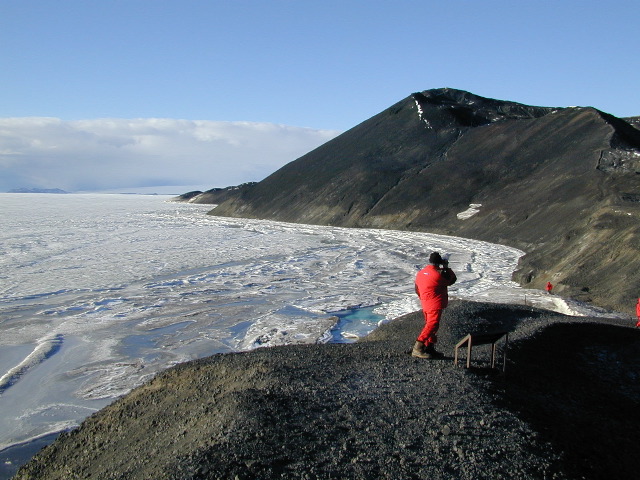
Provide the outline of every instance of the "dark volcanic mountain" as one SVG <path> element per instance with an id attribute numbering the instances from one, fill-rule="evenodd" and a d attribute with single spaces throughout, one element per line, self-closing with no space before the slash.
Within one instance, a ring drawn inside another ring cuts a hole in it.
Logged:
<path id="1" fill-rule="evenodd" d="M 218 204 L 223 202 L 229 198 L 241 194 L 246 189 L 252 188 L 255 182 L 249 182 L 240 185 L 222 188 L 214 188 L 204 192 L 200 191 L 193 191 L 185 193 L 174 198 L 174 201 L 199 204 Z"/>
<path id="2" fill-rule="evenodd" d="M 640 243 L 640 132 L 625 121 L 593 108 L 547 108 L 495 100 L 452 89 L 438 89 L 415 93 L 318 148 L 287 165 L 254 186 L 242 190 L 215 208 L 211 214 L 341 226 L 419 230 L 474 238 L 516 246 L 527 252 L 515 276 L 523 285 L 540 289 L 550 279 L 560 294 L 629 312 L 638 298 Z M 460 215 L 474 203 L 478 212 L 470 217 Z"/>

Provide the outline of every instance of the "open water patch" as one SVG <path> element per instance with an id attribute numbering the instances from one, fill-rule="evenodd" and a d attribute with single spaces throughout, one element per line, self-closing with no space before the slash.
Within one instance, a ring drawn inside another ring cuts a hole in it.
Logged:
<path id="1" fill-rule="evenodd" d="M 339 319 L 330 331 L 330 336 L 329 343 L 352 343 L 367 335 L 377 327 L 381 321 L 385 320 L 385 316 L 378 314 L 374 312 L 376 306 L 369 306 L 365 307 L 355 307 L 330 313 Z"/>
<path id="2" fill-rule="evenodd" d="M 10 479 L 15 475 L 20 467 L 26 463 L 37 453 L 43 448 L 51 443 L 63 432 L 56 432 L 47 434 L 32 440 L 11 446 L 0 451 L 0 479 Z"/>

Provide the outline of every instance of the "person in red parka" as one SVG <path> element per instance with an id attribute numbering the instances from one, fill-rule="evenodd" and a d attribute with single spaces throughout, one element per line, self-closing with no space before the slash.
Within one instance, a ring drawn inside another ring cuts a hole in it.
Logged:
<path id="1" fill-rule="evenodd" d="M 448 286 L 454 284 L 457 279 L 456 275 L 448 266 L 448 260 L 442 258 L 438 252 L 432 252 L 429 258 L 429 264 L 417 273 L 415 281 L 415 290 L 420 299 L 425 320 L 425 325 L 418 337 L 412 351 L 412 356 L 420 358 L 441 358 L 443 354 L 435 350 L 435 344 L 437 340 L 436 334 L 438 330 L 443 310 L 448 304 Z"/>
<path id="2" fill-rule="evenodd" d="M 636 327 L 640 328 L 640 299 L 639 297 L 636 306 L 636 310 L 637 320 Z"/>
<path id="3" fill-rule="evenodd" d="M 546 286 L 546 290 L 548 294 L 551 294 L 552 288 L 553 290 L 553 284 L 552 286 L 551 282 L 547 282 Z"/>

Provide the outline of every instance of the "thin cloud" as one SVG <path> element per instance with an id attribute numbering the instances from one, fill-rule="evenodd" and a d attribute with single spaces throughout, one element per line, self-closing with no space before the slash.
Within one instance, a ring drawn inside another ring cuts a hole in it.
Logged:
<path id="1" fill-rule="evenodd" d="M 264 123 L 203 121 L 166 119 L 103 119 L 67 121 L 56 118 L 25 117 L 0 119 L 0 191 L 23 187 L 34 188 L 59 188 L 70 191 L 79 191 L 175 185 L 207 185 L 211 187 L 221 187 L 260 180 L 277 169 L 329 140 L 341 132 Z"/>

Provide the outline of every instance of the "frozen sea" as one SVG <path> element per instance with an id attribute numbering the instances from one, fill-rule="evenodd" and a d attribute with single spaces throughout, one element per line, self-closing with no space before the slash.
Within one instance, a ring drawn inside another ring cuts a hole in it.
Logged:
<path id="1" fill-rule="evenodd" d="M 419 309 L 413 286 L 414 275 L 433 250 L 451 254 L 450 264 L 459 280 L 449 291 L 453 297 L 509 303 L 525 303 L 566 313 L 592 314 L 586 306 L 572 305 L 540 291 L 523 289 L 509 279 L 522 252 L 513 248 L 478 241 L 420 233 L 367 229 L 349 229 L 208 216 L 209 206 L 170 202 L 167 196 L 125 195 L 96 195 L 0 194 L 0 450 L 78 425 L 84 418 L 164 369 L 181 362 L 214 354 L 289 343 L 350 342 L 370 332 L 379 323 Z"/>

